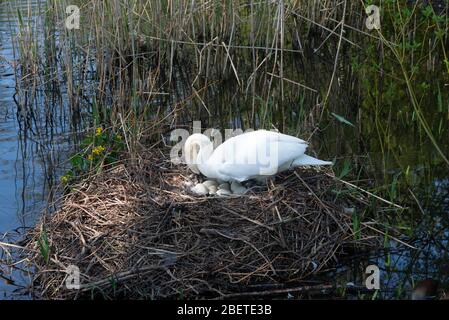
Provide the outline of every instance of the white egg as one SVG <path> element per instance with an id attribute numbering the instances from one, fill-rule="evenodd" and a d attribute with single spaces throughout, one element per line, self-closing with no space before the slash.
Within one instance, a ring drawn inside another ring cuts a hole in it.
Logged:
<path id="1" fill-rule="evenodd" d="M 224 189 L 219 189 L 216 194 L 219 196 L 229 196 L 233 194 L 228 190 Z"/>
<path id="2" fill-rule="evenodd" d="M 210 187 L 217 187 L 218 185 L 217 181 L 213 180 L 208 180 L 204 182 L 203 181 L 203 185 L 210 189 Z"/>
<path id="3" fill-rule="evenodd" d="M 198 184 L 190 190 L 193 192 L 198 195 L 207 195 L 209 192 L 208 188 L 202 184 Z"/>
<path id="4" fill-rule="evenodd" d="M 229 183 L 223 183 L 224 184 L 220 184 L 218 187 L 219 190 L 223 189 L 224 190 L 230 191 L 230 187 Z"/>
<path id="5" fill-rule="evenodd" d="M 231 190 L 233 193 L 234 194 L 239 195 L 243 195 L 248 190 L 239 183 L 234 181 L 234 182 L 231 183 Z"/>
<path id="6" fill-rule="evenodd" d="M 210 195 L 214 195 L 216 194 L 218 190 L 217 186 L 211 186 L 208 188 L 209 192 Z"/>

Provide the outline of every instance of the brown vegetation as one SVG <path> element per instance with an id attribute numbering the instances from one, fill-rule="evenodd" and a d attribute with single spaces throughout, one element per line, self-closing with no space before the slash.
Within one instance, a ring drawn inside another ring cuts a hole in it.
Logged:
<path id="1" fill-rule="evenodd" d="M 145 155 L 138 166 L 121 165 L 76 186 L 63 199 L 59 210 L 41 221 L 31 234 L 32 239 L 28 245 L 37 269 L 34 284 L 42 296 L 48 298 L 80 298 L 93 296 L 159 299 L 163 298 L 226 297 L 276 294 L 296 285 L 307 276 L 318 273 L 334 265 L 345 248 L 356 244 L 374 244 L 376 238 L 366 235 L 367 229 L 353 230 L 353 217 L 348 208 L 366 206 L 365 197 L 337 196 L 334 191 L 346 188 L 329 173 L 310 169 L 291 171 L 281 175 L 266 185 L 253 189 L 244 197 L 222 198 L 199 198 L 191 194 L 185 184 L 192 178 L 185 167 L 172 165 L 158 149 Z M 79 266 L 81 273 L 81 290 L 67 290 L 65 286 L 66 268 L 70 265 Z M 43 232 L 47 238 L 50 250 L 48 264 L 43 258 L 39 248 Z"/>

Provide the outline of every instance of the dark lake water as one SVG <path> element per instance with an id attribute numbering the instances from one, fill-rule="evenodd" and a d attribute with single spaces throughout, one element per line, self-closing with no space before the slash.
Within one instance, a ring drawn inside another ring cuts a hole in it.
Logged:
<path id="1" fill-rule="evenodd" d="M 17 55 L 17 49 L 13 45 L 13 39 L 17 36 L 18 30 L 17 16 L 11 13 L 19 9 L 26 13 L 30 9 L 30 22 L 39 23 L 39 18 L 37 14 L 42 8 L 43 1 L 11 1 L 7 0 L 1 2 L 0 11 L 0 242 L 13 241 L 20 238 L 28 228 L 32 226 L 46 207 L 48 201 L 51 197 L 50 191 L 57 178 L 58 164 L 63 163 L 65 143 L 63 134 L 56 134 L 51 139 L 43 135 L 39 135 L 23 129 L 23 125 L 14 96 L 16 92 L 16 83 L 14 67 Z M 0 299 L 7 298 L 16 298 L 20 299 L 29 297 L 21 294 L 20 285 L 26 285 L 29 281 L 25 275 L 19 272 L 13 272 L 12 276 L 14 281 L 18 286 L 9 284 L 0 277 Z M 2 275 L 2 267 L 0 267 L 0 276 Z M 8 272 L 5 268 L 5 277 Z"/>
<path id="2" fill-rule="evenodd" d="M 321 158 L 328 159 L 337 158 L 336 173 L 343 172 L 346 164 L 353 175 L 379 185 L 378 191 L 410 209 L 400 214 L 383 212 L 377 214 L 385 219 L 385 225 L 404 226 L 404 237 L 400 238 L 415 248 L 411 248 L 386 237 L 384 249 L 346 262 L 336 272 L 327 276 L 326 281 L 342 283 L 363 283 L 364 269 L 368 264 L 377 264 L 381 270 L 381 298 L 408 298 L 414 282 L 428 278 L 438 280 L 443 288 L 449 288 L 449 168 L 441 159 L 431 143 L 416 129 L 416 123 L 401 120 L 403 115 L 407 119 L 410 106 L 403 88 L 392 88 L 389 95 L 385 94 L 383 110 L 379 111 L 371 105 L 369 96 L 360 98 L 357 112 L 351 112 L 354 103 L 353 94 L 349 92 L 343 93 L 332 101 L 338 113 L 356 126 L 350 126 L 331 118 L 314 139 Z M 59 121 L 49 133 L 45 128 L 45 122 L 36 121 L 31 125 L 33 131 L 23 125 L 23 119 L 18 113 L 19 107 L 15 101 L 16 83 L 14 68 L 18 53 L 13 44 L 18 32 L 17 9 L 28 13 L 27 18 L 38 27 L 42 23 L 45 0 L 2 0 L 0 10 L 0 242 L 18 239 L 38 218 L 52 198 L 51 190 L 58 182 L 58 176 L 63 170 L 71 142 L 67 128 L 70 119 L 64 113 L 64 101 L 60 102 Z M 421 78 L 430 87 L 429 92 L 422 100 L 424 113 L 432 128 L 439 128 L 436 139 L 445 155 L 449 156 L 449 108 L 446 91 L 449 87 L 446 79 L 437 74 L 426 74 Z M 234 97 L 236 88 L 223 86 L 216 91 L 208 104 L 226 105 L 238 109 L 240 101 Z M 320 61 L 312 58 L 303 62 L 302 72 L 313 74 L 321 74 L 326 80 L 333 71 L 320 67 Z M 30 298 L 15 291 L 20 287 L 6 283 L 0 276 L 0 298 Z M 28 278 L 19 272 L 13 272 L 10 276 L 19 286 L 27 284 Z M 442 108 L 435 108 L 435 98 L 442 91 Z M 319 88 L 322 79 L 308 79 L 307 83 Z M 368 82 L 376 82 L 378 75 L 369 74 L 364 76 Z M 297 112 L 286 116 L 294 122 Z M 389 119 L 387 124 L 384 115 L 389 113 Z M 377 119 L 380 113 L 384 119 Z M 34 119 L 42 119 L 37 114 Z"/>

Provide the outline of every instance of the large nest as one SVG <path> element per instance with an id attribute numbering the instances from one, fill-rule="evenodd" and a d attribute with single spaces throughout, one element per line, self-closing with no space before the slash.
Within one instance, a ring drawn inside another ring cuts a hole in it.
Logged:
<path id="1" fill-rule="evenodd" d="M 353 231 L 353 208 L 363 206 L 365 200 L 359 197 L 341 196 L 340 192 L 344 187 L 333 178 L 331 173 L 309 169 L 285 172 L 265 186 L 251 191 L 246 196 L 231 198 L 200 198 L 191 194 L 184 184 L 192 177 L 185 167 L 172 165 L 160 151 L 152 151 L 137 165 L 120 165 L 72 188 L 71 192 L 65 196 L 56 212 L 45 216 L 32 232 L 28 248 L 32 253 L 31 260 L 36 269 L 34 284 L 39 298 L 79 298 L 95 296 L 110 298 L 194 298 L 235 297 L 252 295 L 251 291 L 258 291 L 264 296 L 274 288 L 289 288 L 312 274 L 316 274 L 334 264 L 345 248 L 362 241 L 366 244 L 370 238 L 363 229 Z M 66 290 L 66 267 L 76 265 L 81 271 L 81 290 Z M 44 259 L 41 248 L 46 237 L 49 245 L 49 259 Z"/>

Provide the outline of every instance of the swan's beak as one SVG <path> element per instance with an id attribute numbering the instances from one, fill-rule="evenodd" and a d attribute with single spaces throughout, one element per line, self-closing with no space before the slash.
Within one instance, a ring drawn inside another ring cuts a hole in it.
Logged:
<path id="1" fill-rule="evenodd" d="M 188 164 L 188 166 L 192 172 L 193 171 L 196 174 L 200 174 L 200 172 L 197 165 L 193 164 Z"/>

